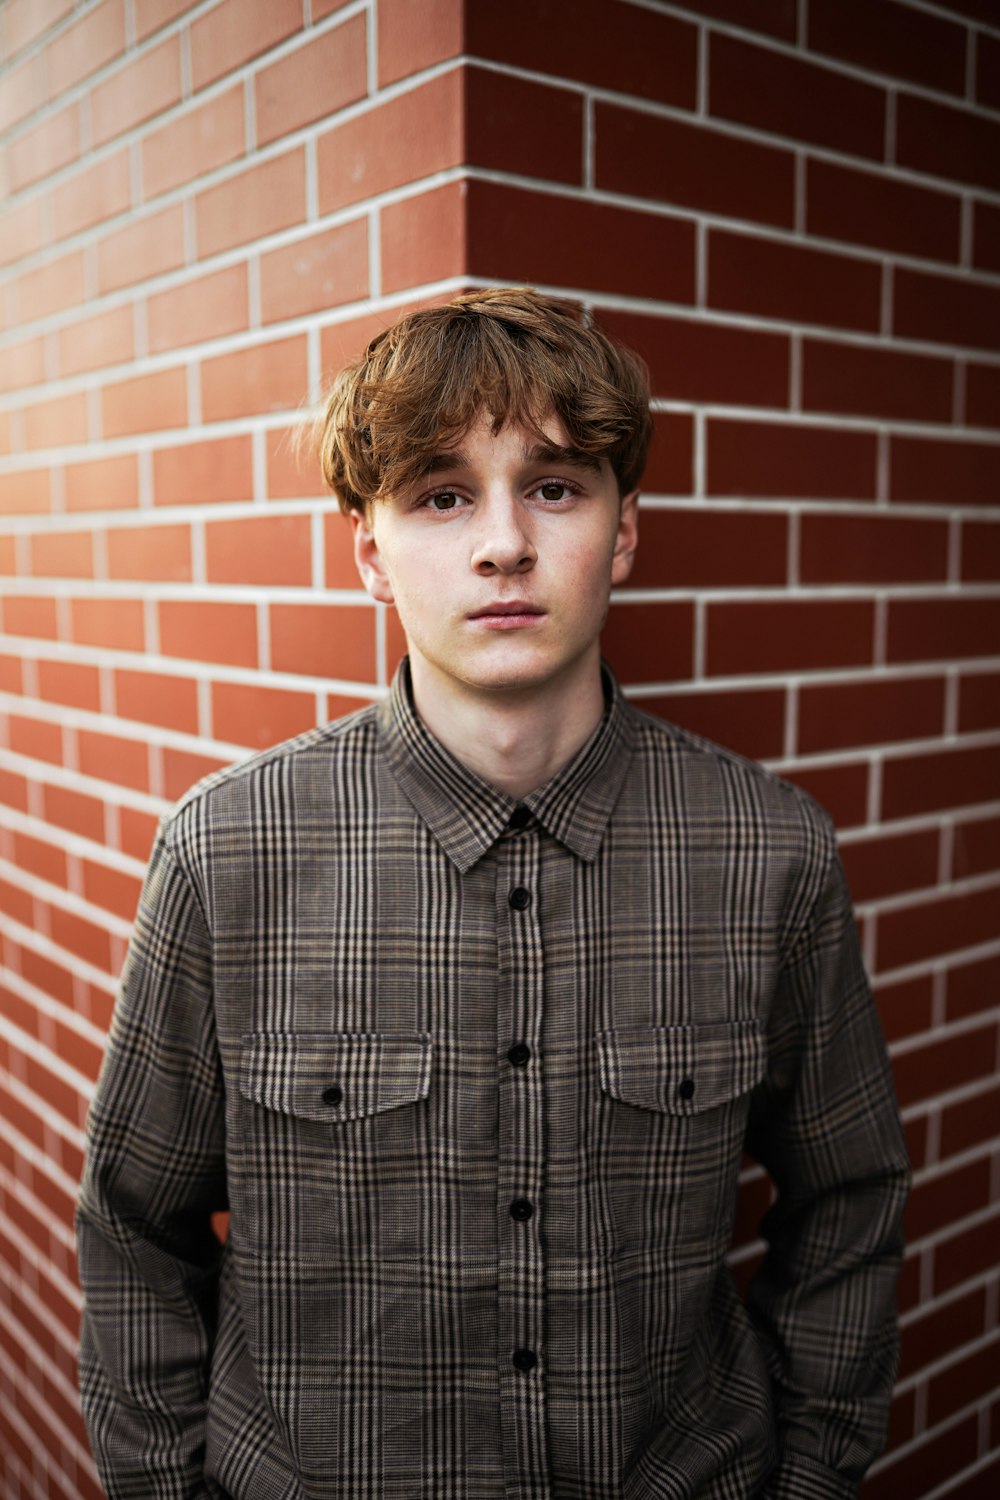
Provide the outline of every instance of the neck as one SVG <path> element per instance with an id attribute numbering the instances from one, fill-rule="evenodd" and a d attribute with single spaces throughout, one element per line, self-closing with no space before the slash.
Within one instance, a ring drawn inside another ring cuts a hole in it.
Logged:
<path id="1" fill-rule="evenodd" d="M 517 800 L 548 781 L 576 754 L 597 727 L 605 707 L 597 654 L 585 672 L 574 673 L 565 682 L 547 683 L 542 690 L 529 688 L 487 690 L 461 687 L 450 678 L 446 684 L 418 653 L 411 653 L 410 664 L 414 704 L 427 729 L 466 767 Z"/>

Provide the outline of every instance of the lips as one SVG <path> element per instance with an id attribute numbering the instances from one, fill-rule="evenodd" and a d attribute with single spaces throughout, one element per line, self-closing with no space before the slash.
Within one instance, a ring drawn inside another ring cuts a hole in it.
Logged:
<path id="1" fill-rule="evenodd" d="M 473 619 L 502 616 L 539 616 L 545 612 L 538 607 L 523 601 L 497 601 L 471 613 L 468 618 Z"/>

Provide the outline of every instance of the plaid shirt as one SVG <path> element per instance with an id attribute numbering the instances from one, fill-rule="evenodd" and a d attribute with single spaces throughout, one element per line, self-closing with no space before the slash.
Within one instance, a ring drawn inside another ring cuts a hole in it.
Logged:
<path id="1" fill-rule="evenodd" d="M 164 825 L 151 862 L 90 1127 L 88 1167 L 79 1207 L 80 1263 L 86 1294 L 81 1383 L 91 1439 L 110 1496 L 281 1500 L 611 1500 L 848 1497 L 881 1444 L 896 1352 L 893 1301 L 908 1166 L 830 823 L 807 797 L 736 756 L 632 709 L 609 680 L 609 709 L 591 739 L 560 773 L 519 805 L 463 767 L 422 726 L 401 670 L 388 700 L 202 782 Z M 779 1191 L 763 1229 L 771 1248 L 744 1307 L 726 1266 L 743 1148 L 767 1164 Z M 211 1232 L 209 1214 L 229 1205 L 232 1225 L 223 1249 Z"/>

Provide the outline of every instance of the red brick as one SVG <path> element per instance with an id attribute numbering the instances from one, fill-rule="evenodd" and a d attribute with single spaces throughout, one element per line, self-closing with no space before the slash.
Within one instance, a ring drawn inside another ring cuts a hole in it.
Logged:
<path id="1" fill-rule="evenodd" d="M 976 202 L 974 206 L 973 231 L 973 264 L 978 269 L 996 272 L 1000 272 L 1000 206 L 990 203 Z"/>
<path id="2" fill-rule="evenodd" d="M 48 30 L 73 10 L 73 0 L 10 0 L 3 14 L 3 48 L 5 57 L 10 58 Z"/>
<path id="3" fill-rule="evenodd" d="M 20 596 L 12 595 L 2 600 L 4 633 L 17 636 L 57 639 L 58 631 L 55 600 L 41 596 L 29 595 Z"/>
<path id="4" fill-rule="evenodd" d="M 262 255 L 260 259 L 260 277 L 262 316 L 265 323 L 297 317 L 305 313 L 321 311 L 368 295 L 368 222 L 363 217 L 307 237 Z"/>
<path id="5" fill-rule="evenodd" d="M 11 714 L 8 718 L 8 748 L 15 753 L 58 765 L 62 765 L 62 732 L 59 724 Z"/>
<path id="6" fill-rule="evenodd" d="M 714 229 L 709 234 L 708 265 L 708 298 L 710 306 L 786 320 L 877 332 L 880 318 L 881 270 L 877 262 L 835 255 L 826 251 Z"/>
<path id="7" fill-rule="evenodd" d="M 707 492 L 718 495 L 831 499 L 873 499 L 876 483 L 876 440 L 874 434 L 847 429 L 709 418 L 707 425 Z"/>
<path id="8" fill-rule="evenodd" d="M 167 110 L 181 99 L 181 63 L 179 34 L 174 34 L 158 45 L 136 57 L 132 57 L 125 66 L 94 87 L 91 96 L 93 144 L 97 146 Z"/>
<path id="9" fill-rule="evenodd" d="M 113 579 L 130 579 L 176 581 L 190 581 L 192 574 L 190 529 L 185 525 L 162 525 L 158 526 L 126 527 L 108 530 L 107 537 L 108 576 Z"/>
<path id="10" fill-rule="evenodd" d="M 966 418 L 971 425 L 980 426 L 1000 427 L 1000 366 L 984 365 L 969 363 L 966 368 L 966 389 L 965 396 Z"/>
<path id="11" fill-rule="evenodd" d="M 179 600 L 160 602 L 158 606 L 160 647 L 163 654 L 200 661 L 218 662 L 241 667 L 254 667 L 258 666 L 256 607 L 250 603 L 222 603 Z"/>
<path id="12" fill-rule="evenodd" d="M 722 33 L 711 33 L 709 51 L 709 105 L 711 114 L 792 138 L 796 143 L 809 142 L 861 156 L 882 159 L 884 142 L 885 91 L 826 68 L 763 48 Z"/>
<path id="13" fill-rule="evenodd" d="M 768 601 L 710 603 L 707 610 L 707 673 L 713 675 L 747 672 L 790 671 L 868 664 L 871 660 L 873 645 L 873 606 L 866 600 L 781 600 Z"/>
<path id="14" fill-rule="evenodd" d="M 959 679 L 959 731 L 965 733 L 1000 727 L 1000 672 L 963 674 Z"/>
<path id="15" fill-rule="evenodd" d="M 878 986 L 874 989 L 874 998 L 885 1039 L 890 1042 L 928 1030 L 932 1024 L 934 983 L 932 974 L 925 974 L 916 978 Z"/>
<path id="16" fill-rule="evenodd" d="M 642 711 L 664 718 L 694 733 L 753 759 L 775 758 L 781 754 L 784 736 L 785 694 L 782 689 L 747 691 L 668 693 L 634 700 L 634 706 Z"/>
<path id="17" fill-rule="evenodd" d="M 800 538 L 800 574 L 804 583 L 897 583 L 946 580 L 948 568 L 948 522 L 887 515 L 809 514 L 802 516 Z"/>
<path id="18" fill-rule="evenodd" d="M 787 577 L 787 523 L 784 515 L 720 510 L 712 506 L 665 511 L 643 508 L 640 514 L 640 544 L 628 586 L 669 588 L 783 585 Z"/>
<path id="19" fill-rule="evenodd" d="M 880 678 L 850 683 L 805 684 L 800 688 L 798 714 L 798 751 L 803 754 L 904 740 L 935 737 L 943 733 L 945 685 L 941 677 L 888 679 Z"/>
<path id="20" fill-rule="evenodd" d="M 239 158 L 246 151 L 243 87 L 238 84 L 204 102 L 195 105 L 143 137 L 141 147 L 143 196 L 146 201 Z"/>
<path id="21" fill-rule="evenodd" d="M 954 950 L 996 940 L 1000 933 L 1000 886 L 939 897 L 903 909 L 882 913 L 879 918 L 877 951 L 879 968 L 883 970 L 897 968 Z M 988 1071 L 992 1071 L 995 1060 L 995 1048 L 986 1059 Z"/>
<path id="22" fill-rule="evenodd" d="M 0 515 L 38 514 L 48 512 L 50 505 L 49 473 L 47 469 L 17 471 L 4 475 L 0 474 Z"/>
<path id="23" fill-rule="evenodd" d="M 155 815 L 123 806 L 119 811 L 120 848 L 123 852 L 143 861 L 148 860 L 158 826 L 158 820 Z"/>
<path id="24" fill-rule="evenodd" d="M 908 502 L 961 505 L 996 505 L 1000 499 L 1000 444 L 995 445 L 958 440 L 941 440 L 895 435 L 891 439 L 890 457 L 891 499 Z"/>
<path id="25" fill-rule="evenodd" d="M 991 1460 L 987 1460 L 983 1466 L 979 1466 L 963 1481 L 959 1481 L 956 1487 L 949 1490 L 949 1500 L 992 1500 L 1000 1488 L 1000 1453 Z M 997 1447 L 997 1439 L 994 1435 L 991 1441 L 993 1447 Z M 994 1420 L 994 1432 L 998 1427 L 998 1423 Z"/>
<path id="26" fill-rule="evenodd" d="M 83 860 L 83 883 L 85 899 L 110 911 L 128 921 L 134 918 L 142 883 L 138 877 L 91 860 Z"/>
<path id="27" fill-rule="evenodd" d="M 13 851 L 13 860 L 15 867 L 36 876 L 42 880 L 65 886 L 67 877 L 66 855 L 63 850 L 48 842 L 15 831 L 12 835 Z"/>
<path id="28" fill-rule="evenodd" d="M 367 94 L 366 31 L 364 15 L 356 15 L 343 24 L 298 48 L 257 73 L 253 81 L 258 145 L 265 145 L 294 130 L 335 113 Z"/>
<path id="29" fill-rule="evenodd" d="M 104 804 L 97 798 L 54 784 L 44 786 L 44 815 L 47 821 L 59 827 L 97 842 L 103 842 L 105 826 L 104 819 Z"/>
<path id="30" fill-rule="evenodd" d="M 964 522 L 962 529 L 962 576 L 964 580 L 974 582 L 1000 582 L 1000 526 L 995 522 Z"/>
<path id="31" fill-rule="evenodd" d="M 251 440 L 249 435 L 240 434 L 229 437 L 176 445 L 153 451 L 153 487 L 156 506 L 248 500 L 253 497 L 253 478 Z"/>
<path id="32" fill-rule="evenodd" d="M 885 1452 L 892 1452 L 912 1441 L 915 1429 L 915 1390 L 911 1388 L 904 1391 L 894 1391 L 890 1408 Z"/>
<path id="33" fill-rule="evenodd" d="M 315 726 L 317 717 L 315 695 L 240 684 L 215 683 L 212 688 L 212 718 L 213 734 L 216 739 L 263 750 Z"/>
<path id="34" fill-rule="evenodd" d="M 310 517 L 306 515 L 286 515 L 225 521 L 207 524 L 205 528 L 206 574 L 209 583 L 308 586 L 311 582 L 311 540 Z"/>
<path id="35" fill-rule="evenodd" d="M 270 608 L 271 636 L 271 665 L 274 670 L 313 676 L 374 682 L 375 678 L 375 643 L 374 612 L 365 606 L 313 604 L 273 604 Z"/>
<path id="36" fill-rule="evenodd" d="M 142 791 L 149 791 L 148 753 L 147 746 L 143 743 L 117 736 L 81 729 L 78 733 L 79 765 L 83 774 Z"/>
<path id="37" fill-rule="evenodd" d="M 147 302 L 149 347 L 152 354 L 229 334 L 244 331 L 248 324 L 247 266 L 242 263 L 199 278 L 150 297 Z"/>
<path id="38" fill-rule="evenodd" d="M 977 32 L 976 37 L 976 100 L 994 110 L 1000 110 L 1000 40 L 995 36 L 985 32 Z"/>
<path id="39" fill-rule="evenodd" d="M 897 336 L 990 349 L 1000 349 L 1000 287 L 978 284 L 965 277 L 946 277 L 897 266 L 894 273 L 893 309 L 893 331 Z"/>
<path id="40" fill-rule="evenodd" d="M 83 251 L 74 250 L 56 259 L 49 261 L 35 269 L 26 271 L 17 281 L 19 318 L 22 323 L 28 323 L 56 312 L 80 306 L 86 301 Z"/>
<path id="41" fill-rule="evenodd" d="M 66 504 L 69 511 L 82 511 L 133 508 L 138 504 L 138 478 L 136 458 L 131 453 L 68 465 L 64 469 Z"/>
<path id="42" fill-rule="evenodd" d="M 8 154 L 9 192 L 16 193 L 32 183 L 48 177 L 78 159 L 80 147 L 79 104 L 75 101 L 24 131 L 10 143 Z"/>
<path id="43" fill-rule="evenodd" d="M 996 1268 L 996 1248 L 1000 1224 L 1000 1211 L 972 1228 L 964 1229 L 947 1239 L 940 1241 L 934 1251 L 934 1291 L 936 1295 L 950 1290 L 964 1281 Z"/>
<path id="44" fill-rule="evenodd" d="M 88 438 L 87 397 L 81 392 L 53 398 L 23 408 L 24 435 L 25 445 L 28 449 L 45 449 L 85 443 Z"/>
<path id="45" fill-rule="evenodd" d="M 297 409 L 301 404 L 308 382 L 306 336 L 302 334 L 288 339 L 256 343 L 250 347 L 204 361 L 201 368 L 201 391 L 203 420 L 209 422 L 286 409 Z"/>
<path id="46" fill-rule="evenodd" d="M 705 322 L 699 319 L 655 318 L 600 308 L 597 315 L 600 325 L 616 339 L 641 356 L 649 368 L 653 396 L 701 402 L 778 406 L 787 404 L 789 388 L 789 340 L 787 335 Z"/>
<path id="47" fill-rule="evenodd" d="M 991 1076 L 995 1054 L 996 1027 L 992 1024 L 956 1034 L 935 1034 L 923 1045 L 904 1052 L 897 1052 L 893 1059 L 893 1073 L 897 1095 L 902 1109 Z M 880 926 L 886 919 L 886 913 L 880 919 Z"/>
<path id="48" fill-rule="evenodd" d="M 944 1305 L 935 1305 L 921 1310 L 921 1314 L 901 1330 L 901 1357 L 900 1376 L 905 1379 L 963 1345 L 974 1341 L 982 1335 L 986 1326 L 985 1288 L 979 1287 Z"/>
<path id="49" fill-rule="evenodd" d="M 854 902 L 867 902 L 935 885 L 937 878 L 938 854 L 938 833 L 932 829 L 894 836 L 876 836 L 844 846 L 841 850 Z"/>
<path id="50" fill-rule="evenodd" d="M 953 659 L 959 657 L 996 656 L 1000 650 L 1000 598 L 949 597 L 933 599 L 890 599 L 888 616 L 887 656 L 890 661 L 911 661 Z"/>
<path id="51" fill-rule="evenodd" d="M 176 731 L 197 734 L 199 726 L 196 682 L 183 677 L 146 672 L 118 670 L 114 677 L 116 711 L 119 717 L 159 725 Z"/>
<path id="52" fill-rule="evenodd" d="M 103 387 L 101 393 L 102 430 L 104 437 L 110 438 L 186 426 L 188 415 L 186 374 L 183 368 L 176 367 L 143 376 L 138 376 Z"/>
<path id="53" fill-rule="evenodd" d="M 142 602 L 138 600 L 113 598 L 88 598 L 73 599 L 70 603 L 72 639 L 77 643 L 99 646 L 120 650 L 143 650 L 145 642 Z"/>
<path id="54" fill-rule="evenodd" d="M 93 558 L 92 533 L 59 531 L 36 534 L 30 538 L 30 572 L 36 576 L 63 577 L 93 577 Z"/>
<path id="55" fill-rule="evenodd" d="M 601 649 L 624 683 L 657 682 L 688 678 L 692 675 L 694 640 L 693 609 L 691 603 L 670 601 L 653 603 L 617 603 L 612 605 L 601 635 Z"/>
<path id="56" fill-rule="evenodd" d="M 124 9 L 119 0 L 104 0 L 47 45 L 45 60 L 49 99 L 53 99 L 110 62 L 123 51 L 125 46 Z"/>
<path id="57" fill-rule="evenodd" d="M 451 183 L 383 208 L 380 215 L 382 250 L 382 286 L 385 293 L 460 274 L 467 264 L 466 216 L 468 197 L 468 183 Z"/>
<path id="58" fill-rule="evenodd" d="M 961 95 L 965 87 L 966 28 L 889 0 L 811 0 L 808 16 L 808 47 L 871 71 L 883 73 L 932 88 Z"/>
<path id="59" fill-rule="evenodd" d="M 653 438 L 642 483 L 644 492 L 666 495 L 690 495 L 693 490 L 694 423 L 691 414 L 674 412 L 653 412 Z"/>
<path id="60" fill-rule="evenodd" d="M 143 41 L 195 4 L 198 0 L 134 0 L 135 20 L 137 39 Z"/>
<path id="61" fill-rule="evenodd" d="M 991 1141 L 997 1134 L 997 1123 L 1000 1118 L 1000 1085 L 995 1085 L 986 1091 L 944 1108 L 941 1121 L 941 1152 L 944 1157 L 956 1154 Z"/>
<path id="62" fill-rule="evenodd" d="M 886 757 L 883 766 L 882 809 L 884 818 L 913 816 L 937 810 L 997 800 L 1000 783 L 1000 746 L 953 747 L 943 750 Z"/>
<path id="63" fill-rule="evenodd" d="M 897 99 L 896 159 L 900 165 L 938 176 L 979 185 L 995 191 L 1000 187 L 1000 123 L 977 111 L 957 108 L 904 92 Z"/>
<path id="64" fill-rule="evenodd" d="M 204 190 L 195 197 L 196 238 L 199 257 L 204 258 L 303 222 L 306 216 L 305 153 L 301 146 L 278 157 L 264 160 Z"/>
<path id="65" fill-rule="evenodd" d="M 806 339 L 803 344 L 802 405 L 807 409 L 846 414 L 862 414 L 946 423 L 951 421 L 954 366 L 952 360 L 931 358 L 884 348 Z"/>
<path id="66" fill-rule="evenodd" d="M 424 0 L 418 9 L 407 0 L 378 0 L 378 81 L 381 88 L 463 51 L 463 7 L 458 0 Z"/>
<path id="67" fill-rule="evenodd" d="M 462 102 L 466 161 L 478 167 L 576 184 L 583 182 L 584 133 L 582 99 L 571 91 L 473 67 L 462 68 Z"/>
<path id="68" fill-rule="evenodd" d="M 982 1401 L 986 1396 L 997 1391 L 997 1372 L 1000 1367 L 1000 1334 L 994 1333 L 994 1337 L 974 1353 L 965 1355 L 961 1362 L 934 1376 L 928 1383 L 928 1421 L 935 1425 L 945 1420 L 963 1407 Z M 987 1495 L 984 1487 L 980 1494 Z"/>
<path id="69" fill-rule="evenodd" d="M 251 0 L 225 0 L 191 25 L 191 51 L 193 84 L 196 91 L 272 48 L 302 27 L 302 7 L 298 0 L 272 0 L 264 7 Z"/>
<path id="70" fill-rule="evenodd" d="M 795 179 L 793 153 L 711 129 L 598 102 L 594 113 L 595 186 L 611 191 L 790 228 L 794 222 Z"/>
<path id="71" fill-rule="evenodd" d="M 228 762 L 216 758 L 197 755 L 167 747 L 163 754 L 163 771 L 164 793 L 169 800 L 177 800 L 198 780 L 225 766 Z"/>
<path id="72" fill-rule="evenodd" d="M 952 862 L 952 878 L 957 879 L 992 871 L 1000 868 L 1000 815 L 988 818 L 957 820 L 954 826 L 954 840 Z"/>
<path id="73" fill-rule="evenodd" d="M 934 1232 L 961 1218 L 985 1208 L 989 1201 L 989 1159 L 980 1159 L 947 1173 L 916 1185 L 912 1191 L 906 1216 L 906 1240 L 912 1241 Z"/>
<path id="74" fill-rule="evenodd" d="M 100 697 L 99 674 L 97 668 L 83 663 L 56 661 L 39 661 L 37 665 L 39 696 L 44 700 L 95 712 L 100 710 Z"/>
<path id="75" fill-rule="evenodd" d="M 794 42 L 797 36 L 797 9 L 796 0 L 685 0 L 685 9 L 730 22 L 744 29 L 757 30 L 785 41 Z"/>
<path id="76" fill-rule="evenodd" d="M 563 199 L 490 182 L 473 181 L 468 184 L 468 274 L 591 289 L 682 302 L 694 299 L 694 224 L 589 201 Z"/>
<path id="77" fill-rule="evenodd" d="M 614 0 L 510 0 L 504 6 L 476 5 L 465 6 L 465 51 L 474 55 L 539 72 L 690 109 L 696 105 L 697 28 L 670 16 Z"/>

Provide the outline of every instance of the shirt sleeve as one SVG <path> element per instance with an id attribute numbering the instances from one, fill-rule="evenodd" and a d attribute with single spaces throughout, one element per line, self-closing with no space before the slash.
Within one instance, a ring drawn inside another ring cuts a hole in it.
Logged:
<path id="1" fill-rule="evenodd" d="M 851 905 L 839 859 L 833 848 L 819 893 L 787 952 L 768 1028 L 768 1072 L 753 1100 L 747 1146 L 772 1176 L 778 1194 L 761 1227 L 770 1249 L 748 1292 L 749 1309 L 761 1335 L 773 1381 L 780 1459 L 763 1492 L 767 1500 L 844 1500 L 855 1495 L 864 1473 L 883 1446 L 898 1351 L 894 1291 L 902 1255 L 901 1219 L 909 1187 L 909 1166 L 886 1053 L 863 966 Z"/>
<path id="2" fill-rule="evenodd" d="M 225 1208 L 223 1090 L 213 1024 L 210 933 L 194 887 L 176 863 L 161 829 L 144 886 L 103 1067 L 89 1116 L 86 1167 L 77 1212 L 78 1254 L 84 1301 L 80 1362 L 82 1404 L 96 1462 L 108 1496 L 194 1500 L 209 1494 L 203 1475 L 205 1410 L 221 1249 L 210 1225 L 210 1213 Z"/>

